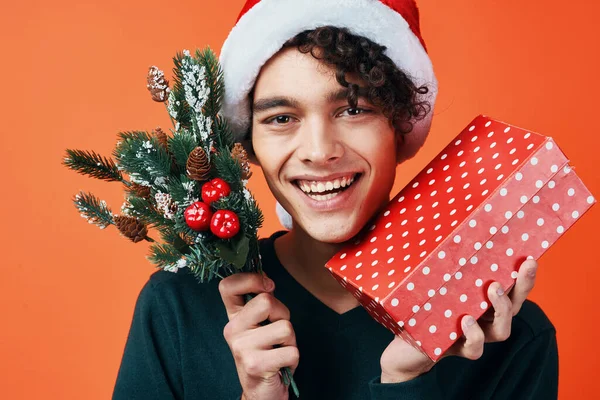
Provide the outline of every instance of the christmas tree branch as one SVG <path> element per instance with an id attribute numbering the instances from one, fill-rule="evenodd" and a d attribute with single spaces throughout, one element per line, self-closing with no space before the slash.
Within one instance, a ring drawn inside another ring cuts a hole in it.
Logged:
<path id="1" fill-rule="evenodd" d="M 146 258 L 158 267 L 163 268 L 170 266 L 177 263 L 181 259 L 183 255 L 173 246 L 169 244 L 163 244 L 157 243 L 150 246 L 152 254 Z"/>
<path id="2" fill-rule="evenodd" d="M 104 200 L 101 200 L 92 194 L 81 191 L 81 192 L 74 196 L 73 200 L 76 207 L 80 212 L 82 217 L 86 219 L 89 223 L 97 225 L 100 229 L 104 229 L 108 226 L 114 223 L 113 214 Z"/>
<path id="3" fill-rule="evenodd" d="M 175 133 L 173 137 L 169 138 L 169 147 L 176 161 L 176 163 L 180 170 L 180 171 L 186 172 L 186 166 L 188 158 L 191 152 L 198 146 L 198 142 L 190 132 L 186 130 L 181 129 L 180 131 Z"/>
<path id="4" fill-rule="evenodd" d="M 98 154 L 93 151 L 89 151 L 73 149 L 66 149 L 67 156 L 63 159 L 63 164 L 70 169 L 82 174 L 101 180 L 122 182 L 129 186 L 129 182 L 125 181 L 121 172 L 113 160 Z"/>
<path id="5" fill-rule="evenodd" d="M 150 186 L 158 179 L 164 179 L 170 175 L 171 159 L 166 149 L 161 146 L 156 137 L 142 131 L 134 131 L 132 132 L 120 132 L 118 145 L 112 153 L 119 163 L 120 169 L 124 170 L 129 174 L 132 181 L 145 186 Z"/>
<path id="6" fill-rule="evenodd" d="M 209 95 L 203 109 L 204 114 L 212 118 L 216 117 L 221 107 L 222 100 L 224 95 L 224 88 L 223 73 L 219 63 L 219 61 L 214 52 L 209 48 L 205 48 L 203 51 L 196 50 L 196 58 L 201 66 L 204 67 L 206 81 L 210 90 Z"/>
<path id="7" fill-rule="evenodd" d="M 131 206 L 128 212 L 131 215 L 140 219 L 150 227 L 159 226 L 173 226 L 172 222 L 168 220 L 158 211 L 153 203 L 148 199 L 135 196 L 130 196 L 127 200 Z"/>

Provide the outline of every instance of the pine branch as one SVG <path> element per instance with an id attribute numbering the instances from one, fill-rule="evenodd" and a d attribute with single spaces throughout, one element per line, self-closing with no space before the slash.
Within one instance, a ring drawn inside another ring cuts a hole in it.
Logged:
<path id="1" fill-rule="evenodd" d="M 208 47 L 201 51 L 196 49 L 196 58 L 201 66 L 205 67 L 206 80 L 211 94 L 208 98 L 204 106 L 203 113 L 208 116 L 214 118 L 219 113 L 224 95 L 224 87 L 223 72 L 218 59 L 213 51 Z"/>
<path id="2" fill-rule="evenodd" d="M 181 259 L 183 255 L 173 246 L 169 244 L 164 244 L 156 243 L 150 246 L 152 254 L 146 258 L 158 267 L 163 268 L 171 266 L 177 263 Z"/>
<path id="3" fill-rule="evenodd" d="M 179 167 L 180 171 L 185 172 L 186 170 L 186 164 L 189 156 L 193 149 L 198 146 L 198 142 L 190 132 L 186 130 L 181 130 L 175 133 L 172 138 L 169 139 L 169 147 L 176 161 L 177 166 Z"/>
<path id="4" fill-rule="evenodd" d="M 218 148 L 216 153 L 213 157 L 213 163 L 217 171 L 217 175 L 230 184 L 232 191 L 239 191 L 243 188 L 241 184 L 242 170 L 241 165 L 230 156 L 230 149 L 224 148 Z"/>
<path id="5" fill-rule="evenodd" d="M 201 242 L 197 245 L 192 247 L 191 252 L 187 257 L 187 265 L 198 281 L 202 283 L 210 281 L 215 278 L 218 277 L 222 278 L 233 273 L 232 269 L 227 262 L 215 256 L 215 249 L 207 247 L 206 245 Z"/>
<path id="6" fill-rule="evenodd" d="M 232 132 L 229 128 L 225 119 L 219 116 L 215 117 L 214 131 L 215 147 L 220 148 L 226 148 L 230 152 L 234 144 L 234 138 Z"/>
<path id="7" fill-rule="evenodd" d="M 146 186 L 152 186 L 156 180 L 162 180 L 170 175 L 171 159 L 166 149 L 161 145 L 156 137 L 140 130 L 131 132 L 119 132 L 120 141 L 112 153 L 119 163 L 119 168 L 127 172 L 133 182 Z"/>
<path id="8" fill-rule="evenodd" d="M 192 114 L 188 104 L 185 99 L 185 91 L 183 85 L 182 61 L 184 57 L 183 53 L 177 52 L 176 56 L 173 59 L 174 64 L 173 73 L 174 76 L 173 81 L 173 87 L 169 99 L 168 107 L 171 117 L 175 119 L 183 128 L 190 129 L 191 125 Z"/>
<path id="9" fill-rule="evenodd" d="M 242 193 L 233 191 L 227 196 L 219 199 L 210 205 L 216 210 L 224 209 L 231 210 L 235 212 L 239 215 L 244 207 L 245 199 Z"/>
<path id="10" fill-rule="evenodd" d="M 179 233 L 175 230 L 173 226 L 159 226 L 157 228 L 164 242 L 169 244 L 173 246 L 181 253 L 185 255 L 189 253 L 189 245 L 181 238 Z"/>
<path id="11" fill-rule="evenodd" d="M 246 234 L 249 235 L 256 236 L 257 232 L 262 226 L 264 221 L 264 217 L 254 198 L 250 194 L 250 199 L 244 199 L 239 215 L 241 220 L 243 221 L 246 228 Z"/>
<path id="12" fill-rule="evenodd" d="M 81 174 L 89 176 L 101 180 L 126 182 L 123 178 L 122 174 L 113 160 L 102 156 L 93 151 L 89 151 L 73 149 L 66 149 L 67 156 L 63 159 L 63 165 Z"/>
<path id="13" fill-rule="evenodd" d="M 74 196 L 73 201 L 81 216 L 86 219 L 89 223 L 97 225 L 100 229 L 104 229 L 108 226 L 114 223 L 113 214 L 104 200 L 101 200 L 92 194 L 81 191 L 76 195 Z"/>
<path id="14" fill-rule="evenodd" d="M 127 200 L 131 206 L 127 214 L 138 218 L 150 227 L 169 226 L 173 226 L 173 222 L 165 218 L 156 208 L 154 204 L 151 200 L 134 196 L 130 196 Z"/>
<path id="15" fill-rule="evenodd" d="M 198 196 L 199 191 L 197 187 L 197 182 L 188 178 L 186 175 L 180 175 L 180 178 L 172 177 L 171 178 L 168 186 L 167 191 L 171 196 L 172 200 L 177 203 L 181 207 L 186 207 L 194 201 Z"/>

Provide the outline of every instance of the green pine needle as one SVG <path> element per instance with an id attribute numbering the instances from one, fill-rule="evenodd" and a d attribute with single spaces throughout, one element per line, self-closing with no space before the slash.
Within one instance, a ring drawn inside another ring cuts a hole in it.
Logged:
<path id="1" fill-rule="evenodd" d="M 238 191 L 242 189 L 241 181 L 242 173 L 241 164 L 231 157 L 229 150 L 226 148 L 224 149 L 219 149 L 213 158 L 213 163 L 216 169 L 218 176 L 230 184 L 232 191 Z"/>
<path id="2" fill-rule="evenodd" d="M 67 154 L 63 161 L 63 165 L 77 172 L 97 179 L 109 181 L 124 181 L 122 174 L 113 160 L 98 154 L 93 151 L 89 151 L 73 149 L 66 149 Z"/>
<path id="3" fill-rule="evenodd" d="M 132 131 L 130 132 L 120 132 L 118 135 L 120 140 L 117 146 L 113 152 L 113 155 L 119 163 L 120 168 L 128 173 L 134 182 L 148 186 L 154 183 L 156 179 L 166 178 L 170 175 L 172 159 L 168 153 L 158 141 L 156 137 L 144 131 Z"/>
<path id="4" fill-rule="evenodd" d="M 81 191 L 76 195 L 74 196 L 73 201 L 81 216 L 86 219 L 89 223 L 97 225 L 100 229 L 104 229 L 108 226 L 114 223 L 113 215 L 111 211 L 104 200 L 101 200 L 92 194 Z"/>
<path id="5" fill-rule="evenodd" d="M 224 118 L 217 116 L 215 119 L 214 129 L 215 133 L 215 146 L 221 148 L 226 148 L 231 149 L 234 144 L 234 139 L 233 134 L 229 128 Z"/>
<path id="6" fill-rule="evenodd" d="M 146 258 L 158 267 L 161 268 L 172 266 L 178 262 L 183 256 L 175 247 L 169 244 L 164 244 L 156 243 L 151 245 L 151 255 Z"/>
<path id="7" fill-rule="evenodd" d="M 169 147 L 176 161 L 176 163 L 180 170 L 180 171 L 186 172 L 186 166 L 189 155 L 198 145 L 198 143 L 193 134 L 186 130 L 183 129 L 173 134 L 173 137 L 169 138 Z"/>
<path id="8" fill-rule="evenodd" d="M 143 222 L 149 227 L 162 226 L 173 226 L 172 222 L 164 217 L 164 215 L 159 211 L 151 200 L 135 196 L 130 196 L 127 200 L 131 207 L 128 212 L 129 215 L 139 218 Z"/>
<path id="9" fill-rule="evenodd" d="M 213 118 L 219 113 L 224 95 L 224 86 L 223 73 L 217 57 L 213 51 L 208 47 L 201 51 L 196 49 L 196 58 L 201 66 L 205 66 L 205 78 L 211 92 L 211 94 L 204 106 L 203 113 L 208 116 Z"/>

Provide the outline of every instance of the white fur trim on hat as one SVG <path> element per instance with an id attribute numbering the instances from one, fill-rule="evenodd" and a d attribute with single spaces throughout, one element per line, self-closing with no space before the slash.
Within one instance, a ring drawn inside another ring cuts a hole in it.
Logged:
<path id="1" fill-rule="evenodd" d="M 293 225 L 293 220 L 291 216 L 283 207 L 278 201 L 276 204 L 276 213 L 280 222 L 282 226 L 288 230 L 291 230 Z"/>
<path id="2" fill-rule="evenodd" d="M 428 86 L 429 92 L 420 99 L 429 101 L 431 110 L 425 119 L 416 122 L 412 131 L 404 136 L 404 144 L 398 158 L 398 163 L 413 157 L 424 143 L 430 128 L 433 109 L 437 95 L 437 82 L 429 56 L 403 17 L 398 13 L 378 0 L 262 0 L 245 13 L 232 30 L 223 45 L 220 56 L 220 61 L 224 71 L 225 93 L 224 103 L 221 113 L 228 121 L 237 139 L 241 141 L 250 127 L 250 107 L 248 96 L 262 67 L 272 56 L 278 52 L 286 41 L 302 31 L 328 25 L 348 28 L 352 33 L 363 36 L 387 48 L 385 54 L 419 86 L 424 84 Z"/>

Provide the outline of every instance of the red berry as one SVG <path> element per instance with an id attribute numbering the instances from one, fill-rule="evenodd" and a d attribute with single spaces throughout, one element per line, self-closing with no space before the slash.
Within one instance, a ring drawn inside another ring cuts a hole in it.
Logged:
<path id="1" fill-rule="evenodd" d="M 204 202 L 210 205 L 212 202 L 216 201 L 221 198 L 229 195 L 231 191 L 228 183 L 222 179 L 218 178 L 217 178 L 205 183 L 202 187 L 201 195 Z"/>
<path id="2" fill-rule="evenodd" d="M 222 239 L 228 239 L 233 237 L 239 232 L 240 228 L 240 224 L 239 219 L 236 213 L 232 211 L 228 210 L 219 210 L 214 213 L 210 224 L 210 228 L 213 234 Z"/>
<path id="3" fill-rule="evenodd" d="M 187 224 L 192 230 L 197 231 L 205 231 L 209 229 L 211 220 L 213 213 L 208 204 L 199 201 L 193 203 L 189 206 L 188 206 L 184 212 L 185 220 Z"/>

